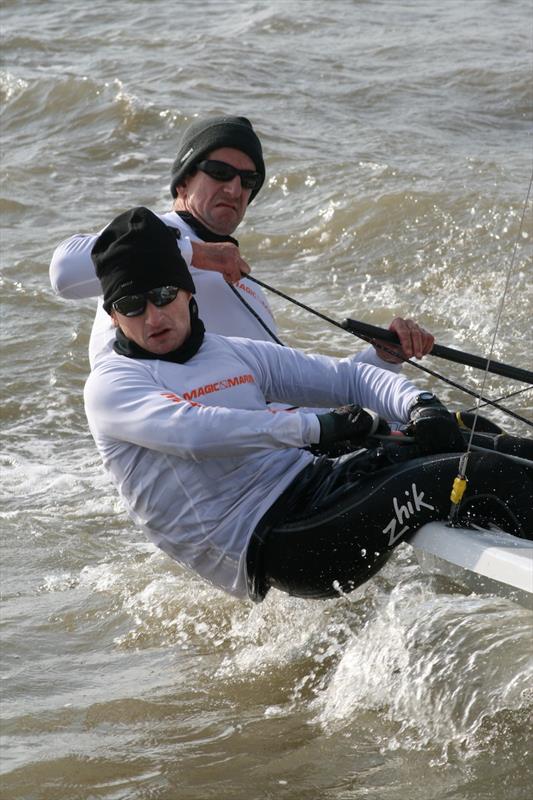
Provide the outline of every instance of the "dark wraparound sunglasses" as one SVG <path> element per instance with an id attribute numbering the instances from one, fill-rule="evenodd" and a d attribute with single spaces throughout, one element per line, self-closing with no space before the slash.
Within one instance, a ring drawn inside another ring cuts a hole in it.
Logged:
<path id="1" fill-rule="evenodd" d="M 214 160 L 205 160 L 196 165 L 197 168 L 217 181 L 228 182 L 234 179 L 237 175 L 240 177 L 242 188 L 253 190 L 257 189 L 261 186 L 262 177 L 259 172 L 250 170 L 240 170 L 225 162 Z"/>
<path id="2" fill-rule="evenodd" d="M 112 308 L 119 313 L 128 317 L 134 317 L 142 315 L 145 312 L 148 300 L 158 307 L 164 306 L 175 300 L 180 290 L 177 286 L 162 286 L 143 293 L 127 295 L 112 303 Z"/>

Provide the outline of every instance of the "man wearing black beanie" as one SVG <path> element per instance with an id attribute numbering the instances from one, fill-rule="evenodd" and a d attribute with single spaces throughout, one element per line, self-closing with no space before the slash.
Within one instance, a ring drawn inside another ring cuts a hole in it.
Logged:
<path id="1" fill-rule="evenodd" d="M 244 117 L 222 116 L 197 121 L 187 128 L 182 137 L 172 169 L 170 189 L 174 200 L 174 210 L 204 241 L 237 243 L 231 236 L 244 217 L 248 206 L 256 196 L 264 182 L 265 170 L 261 144 L 249 120 Z"/>
<path id="2" fill-rule="evenodd" d="M 263 599 L 271 587 L 305 598 L 335 597 L 358 586 L 382 568 L 396 546 L 428 521 L 447 518 L 450 506 L 449 494 L 465 444 L 454 418 L 436 398 L 429 400 L 406 378 L 355 360 L 310 355 L 271 343 L 205 333 L 195 311 L 193 282 L 177 249 L 174 235 L 150 210 L 139 207 L 118 216 L 98 238 L 91 252 L 107 308 L 118 327 L 116 342 L 100 354 L 83 391 L 88 422 L 98 450 L 133 519 L 164 552 L 211 583 L 240 598 Z M 532 531 L 531 478 L 522 465 L 504 461 L 498 453 L 470 453 L 469 481 L 461 511 L 465 519 L 488 520 L 520 535 Z M 400 458 L 382 446 L 365 453 L 368 436 L 381 429 L 380 416 L 408 424 Z M 341 405 L 337 410 L 312 413 L 307 409 L 272 412 L 268 401 L 273 397 L 282 403 Z M 348 440 L 352 453 L 336 459 L 314 456 L 311 446 L 327 447 Z"/>
<path id="3" fill-rule="evenodd" d="M 240 254 L 238 241 L 231 236 L 264 182 L 265 170 L 261 143 L 251 122 L 243 116 L 212 116 L 194 122 L 183 131 L 172 170 L 171 193 L 174 198 L 174 209 L 156 216 L 167 226 L 176 230 L 179 247 L 190 268 L 196 287 L 196 294 L 206 328 L 217 333 L 270 341 L 276 337 L 277 327 L 266 297 L 259 286 L 246 282 L 245 275 L 251 270 Z M 67 298 L 101 296 L 101 286 L 95 275 L 90 255 L 97 235 L 76 235 L 61 243 L 54 253 L 50 267 L 51 282 L 57 292 Z M 90 340 L 89 355 L 91 365 L 115 334 L 108 316 L 100 303 Z"/>
<path id="4" fill-rule="evenodd" d="M 110 315 L 117 330 L 113 348 L 117 353 L 132 358 L 144 360 L 161 359 L 180 363 L 196 352 L 202 343 L 205 330 L 194 298 L 195 285 L 178 248 L 175 234 L 149 210 L 143 207 L 137 207 L 116 217 L 97 239 L 91 253 L 96 272 L 102 286 L 104 310 Z"/>
<path id="5" fill-rule="evenodd" d="M 173 210 L 157 215 L 161 221 L 179 232 L 181 251 L 189 262 L 196 287 L 199 307 L 207 330 L 229 336 L 241 336 L 256 340 L 278 341 L 276 323 L 266 297 L 258 285 L 245 280 L 250 268 L 241 256 L 238 241 L 232 236 L 266 180 L 261 142 L 250 120 L 243 116 L 220 115 L 196 120 L 184 130 L 171 171 L 170 193 L 174 199 Z M 66 297 L 99 296 L 101 286 L 94 276 L 90 255 L 96 236 L 80 235 L 65 241 L 55 250 L 50 269 L 51 282 L 57 292 Z M 402 358 L 421 357 L 432 349 L 434 338 L 411 320 L 396 318 L 389 328 L 399 335 L 403 353 L 397 358 L 386 352 L 369 347 L 358 355 L 361 361 L 397 371 Z M 98 353 L 115 334 L 103 309 L 97 314 L 89 347 L 90 360 L 92 365 Z"/>
<path id="6" fill-rule="evenodd" d="M 258 174 L 257 184 L 253 189 L 250 196 L 250 202 L 254 199 L 265 179 L 265 168 L 263 160 L 261 143 L 248 119 L 244 117 L 221 116 L 198 121 L 190 125 L 184 132 L 171 173 L 171 194 L 175 199 L 178 194 L 178 186 L 182 184 L 186 176 L 194 172 L 197 164 L 206 158 L 216 149 L 226 147 L 245 153 L 251 159 Z"/>

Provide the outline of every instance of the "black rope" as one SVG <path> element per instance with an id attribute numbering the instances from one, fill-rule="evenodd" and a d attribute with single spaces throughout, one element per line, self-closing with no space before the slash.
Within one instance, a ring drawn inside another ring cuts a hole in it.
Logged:
<path id="1" fill-rule="evenodd" d="M 458 383 L 427 367 L 410 360 L 404 358 L 403 361 L 424 372 L 452 386 L 477 399 L 481 399 L 486 405 L 490 405 L 533 428 L 533 422 L 511 410 L 467 387 Z M 348 332 L 371 344 L 373 343 L 373 339 L 361 333 L 346 329 L 343 325 L 324 314 L 301 302 L 293 298 L 279 290 L 250 275 L 244 276 L 251 281 L 320 318 L 332 325 L 339 328 L 345 332 Z M 380 349 L 393 355 L 398 356 L 397 352 L 380 344 Z"/>
<path id="2" fill-rule="evenodd" d="M 276 343 L 282 346 L 285 346 L 283 342 L 273 333 L 267 325 L 255 311 L 246 300 L 238 291 L 233 284 L 228 283 L 229 288 L 232 290 L 235 295 L 265 330 Z M 250 277 L 248 276 L 242 276 L 245 277 Z"/>
<path id="3" fill-rule="evenodd" d="M 530 386 L 523 388 L 501 396 L 497 398 L 494 402 L 500 402 L 501 400 L 505 400 L 516 396 L 529 391 L 533 390 L 533 386 Z M 478 408 L 483 408 L 487 404 L 481 404 L 478 406 L 474 406 L 465 410 L 465 413 L 471 412 Z"/>

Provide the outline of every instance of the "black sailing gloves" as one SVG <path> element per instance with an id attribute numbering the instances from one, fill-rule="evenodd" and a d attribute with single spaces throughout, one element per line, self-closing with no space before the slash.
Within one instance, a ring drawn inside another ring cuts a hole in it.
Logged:
<path id="1" fill-rule="evenodd" d="M 331 450 L 331 446 L 340 442 L 349 442 L 355 445 L 363 445 L 368 436 L 374 433 L 390 433 L 389 426 L 376 415 L 356 405 L 347 405 L 317 416 L 320 426 L 319 448 L 323 452 Z"/>
<path id="2" fill-rule="evenodd" d="M 418 397 L 415 403 L 410 410 L 410 421 L 404 430 L 405 433 L 413 435 L 420 451 L 423 455 L 446 452 L 464 452 L 466 448 L 464 440 L 455 418 L 435 396 L 428 392 L 423 392 Z"/>
<path id="3" fill-rule="evenodd" d="M 422 392 L 410 410 L 410 422 L 402 429 L 405 434 L 412 436 L 420 454 L 425 455 L 436 453 L 464 452 L 467 448 L 455 418 L 435 396 L 428 392 Z M 320 437 L 317 450 L 322 454 L 334 457 L 364 446 L 368 437 L 374 435 L 390 435 L 390 429 L 386 422 L 372 412 L 355 405 L 347 405 L 317 416 L 320 426 Z"/>

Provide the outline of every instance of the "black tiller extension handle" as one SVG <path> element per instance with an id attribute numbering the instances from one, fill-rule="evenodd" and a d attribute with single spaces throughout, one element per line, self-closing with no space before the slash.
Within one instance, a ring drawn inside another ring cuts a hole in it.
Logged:
<path id="1" fill-rule="evenodd" d="M 533 385 L 533 372 L 492 360 L 489 361 L 483 357 L 440 345 L 434 344 L 430 354 L 447 360 L 480 369 L 512 379 L 521 381 Z M 365 323 L 347 318 L 341 323 L 344 329 L 370 337 L 398 344 L 399 339 L 395 332 Z"/>

